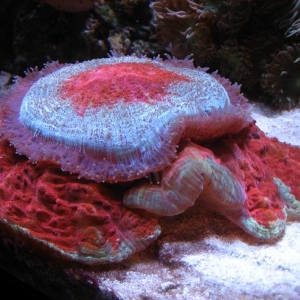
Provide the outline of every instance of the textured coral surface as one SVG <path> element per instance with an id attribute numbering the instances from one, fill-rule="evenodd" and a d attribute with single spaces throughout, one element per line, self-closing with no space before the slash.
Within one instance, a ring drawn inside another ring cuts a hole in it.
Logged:
<path id="1" fill-rule="evenodd" d="M 122 188 L 114 188 L 89 181 L 78 180 L 76 176 L 62 172 L 57 165 L 46 162 L 41 162 L 34 165 L 28 162 L 24 156 L 15 155 L 15 149 L 8 145 L 7 141 L 1 141 L 0 146 L 1 177 L 0 184 L 1 197 L 0 202 L 0 210 L 1 226 L 5 225 L 21 236 L 27 245 L 34 245 L 35 251 L 42 251 L 52 255 L 62 255 L 64 259 L 91 264 L 114 262 L 121 261 L 133 253 L 144 249 L 159 235 L 160 231 L 156 218 L 137 214 L 124 207 L 121 202 L 122 196 Z"/>
<path id="2" fill-rule="evenodd" d="M 130 266 L 126 265 L 125 270 L 111 270 L 99 273 L 98 282 L 118 292 L 120 298 L 127 300 L 139 298 L 147 298 L 160 300 L 217 299 L 247 299 L 251 300 L 262 299 L 268 300 L 281 299 L 300 299 L 300 287 L 299 283 L 300 271 L 300 222 L 287 222 L 287 227 L 284 235 L 280 239 L 273 242 L 263 242 L 242 231 L 235 225 L 219 215 L 201 207 L 201 203 L 197 203 L 181 215 L 159 219 L 162 227 L 162 235 L 157 241 L 157 248 L 143 251 L 139 260 L 132 258 Z M 261 167 L 268 162 L 274 166 L 273 170 L 284 173 L 284 178 L 289 178 L 299 184 L 296 168 L 299 164 L 300 128 L 298 123 L 300 110 L 277 113 L 264 106 L 256 104 L 254 117 L 259 127 L 270 136 L 297 146 L 293 147 L 280 143 L 275 139 L 264 139 L 264 135 L 260 133 L 261 139 L 250 140 L 250 144 L 256 144 L 256 152 L 269 140 L 269 148 L 261 158 Z M 278 156 L 278 160 L 273 158 L 271 148 L 284 155 Z M 291 164 L 283 163 L 285 155 L 292 158 Z M 276 168 L 276 162 L 279 163 L 280 168 Z"/>
<path id="3" fill-rule="evenodd" d="M 239 220 L 234 215 L 232 219 L 247 231 L 258 237 L 266 238 L 279 237 L 284 231 L 287 218 L 300 220 L 300 178 L 299 174 L 300 160 L 300 151 L 299 147 L 280 142 L 275 138 L 268 138 L 253 122 L 249 126 L 236 135 L 224 137 L 216 141 L 209 146 L 213 151 L 217 158 L 221 159 L 221 164 L 227 167 L 235 176 L 237 180 L 243 183 L 247 198 Z"/>
<path id="4" fill-rule="evenodd" d="M 18 78 L 7 95 L 2 96 L 0 115 L 0 120 L 3 124 L 0 129 L 2 136 L 13 144 L 19 153 L 24 154 L 33 162 L 48 159 L 61 165 L 62 169 L 99 182 L 104 181 L 112 182 L 133 180 L 163 169 L 176 157 L 176 150 L 181 137 L 210 140 L 228 133 L 236 133 L 247 125 L 250 119 L 250 106 L 245 98 L 240 92 L 240 86 L 231 83 L 217 74 L 208 74 L 205 69 L 195 69 L 191 60 L 161 59 L 140 58 L 132 56 L 124 56 L 114 53 L 111 57 L 69 65 L 60 64 L 56 62 L 48 64 L 40 71 L 29 72 L 25 78 Z"/>

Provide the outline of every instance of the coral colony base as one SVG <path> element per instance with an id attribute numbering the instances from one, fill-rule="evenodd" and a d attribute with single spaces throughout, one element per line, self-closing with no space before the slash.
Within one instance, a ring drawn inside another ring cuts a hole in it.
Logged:
<path id="1" fill-rule="evenodd" d="M 240 87 L 215 73 L 210 74 L 204 69 L 195 69 L 191 60 L 137 58 L 133 56 L 122 56 L 114 53 L 109 58 L 99 59 L 64 66 L 56 62 L 48 64 L 41 71 L 33 70 L 27 73 L 26 78 L 16 78 L 16 82 L 1 100 L 1 180 L 0 184 L 1 198 L 1 226 L 13 231 L 27 244 L 32 244 L 53 256 L 60 255 L 65 259 L 90 264 L 120 262 L 135 252 L 143 250 L 161 234 L 156 215 L 169 216 L 182 213 L 197 201 L 227 217 L 254 237 L 264 240 L 273 240 L 282 236 L 288 218 L 299 219 L 300 215 L 300 149 L 265 136 L 250 117 L 251 106 L 240 92 Z"/>

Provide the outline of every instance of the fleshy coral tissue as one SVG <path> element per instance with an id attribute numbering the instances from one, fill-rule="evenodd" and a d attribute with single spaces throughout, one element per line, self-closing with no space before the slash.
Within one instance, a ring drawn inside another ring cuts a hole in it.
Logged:
<path id="1" fill-rule="evenodd" d="M 266 137 L 251 118 L 251 106 L 240 92 L 240 86 L 232 83 L 215 72 L 209 75 L 204 68 L 194 68 L 192 60 L 185 60 L 122 56 L 114 53 L 107 58 L 69 64 L 49 63 L 40 71 L 32 70 L 23 78 L 18 77 L 8 92 L 1 96 L 0 131 L 1 173 L 1 226 L 22 236 L 25 244 L 33 244 L 53 256 L 59 255 L 65 259 L 86 264 L 97 264 L 119 262 L 150 245 L 160 234 L 161 230 L 156 216 L 172 216 L 182 213 L 197 201 L 227 217 L 257 239 L 267 240 L 279 238 L 283 234 L 288 218 L 300 219 L 300 176 L 293 175 L 300 169 L 300 149 Z"/>

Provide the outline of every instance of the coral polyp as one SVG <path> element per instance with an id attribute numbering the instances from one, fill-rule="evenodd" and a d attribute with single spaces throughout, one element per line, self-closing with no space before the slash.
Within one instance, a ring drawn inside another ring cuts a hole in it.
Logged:
<path id="1" fill-rule="evenodd" d="M 272 96 L 272 100 L 275 106 L 280 108 L 289 109 L 300 105 L 300 78 L 299 74 L 300 66 L 300 44 L 292 44 L 294 45 L 287 46 L 283 49 L 277 52 L 272 55 L 272 60 L 266 67 L 264 75 L 263 73 L 262 85 L 267 93 Z"/>
<path id="2" fill-rule="evenodd" d="M 19 153 L 24 154 L 34 162 L 48 159 L 61 165 L 62 169 L 99 182 L 104 181 L 112 182 L 133 180 L 163 169 L 172 162 L 176 155 L 176 147 L 182 137 L 204 140 L 213 139 L 226 133 L 234 133 L 247 126 L 249 119 L 249 106 L 246 100 L 239 92 L 239 86 L 233 85 L 216 74 L 211 75 L 200 69 L 195 69 L 190 61 L 151 59 L 117 55 L 109 58 L 89 61 L 72 65 L 48 64 L 43 70 L 30 72 L 24 79 L 19 78 L 8 96 L 2 101 L 0 118 L 3 123 L 1 134 L 13 144 Z"/>

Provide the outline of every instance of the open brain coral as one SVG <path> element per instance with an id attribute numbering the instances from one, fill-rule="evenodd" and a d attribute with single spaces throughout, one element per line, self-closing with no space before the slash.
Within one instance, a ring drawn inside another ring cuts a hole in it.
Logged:
<path id="1" fill-rule="evenodd" d="M 121 261 L 134 252 L 142 250 L 159 235 L 160 230 L 154 217 L 149 217 L 145 210 L 158 215 L 175 215 L 181 213 L 197 201 L 223 214 L 253 236 L 263 239 L 277 238 L 283 233 L 288 215 L 299 218 L 299 180 L 291 178 L 289 174 L 299 168 L 300 150 L 267 139 L 250 118 L 250 106 L 240 91 L 240 87 L 215 73 L 209 75 L 205 69 L 195 68 L 190 60 L 140 58 L 115 54 L 108 58 L 89 61 L 72 65 L 48 64 L 42 71 L 30 71 L 25 78 L 18 78 L 8 93 L 2 96 L 0 119 L 2 145 L 2 169 L 2 219 L 30 240 L 41 242 L 68 258 L 89 263 L 104 263 Z M 285 162 L 286 169 L 282 171 L 276 170 L 276 165 L 282 163 L 284 153 L 283 149 L 290 152 L 290 160 Z M 6 144 L 8 140 L 18 154 L 25 154 L 29 160 L 12 153 L 14 149 Z M 28 174 L 27 179 L 20 180 L 19 172 Z M 155 184 L 150 184 L 146 177 L 155 177 Z M 119 196 L 114 195 L 113 189 L 121 190 Z M 75 174 L 62 173 L 58 168 Z M 133 213 L 129 208 L 138 209 Z"/>

